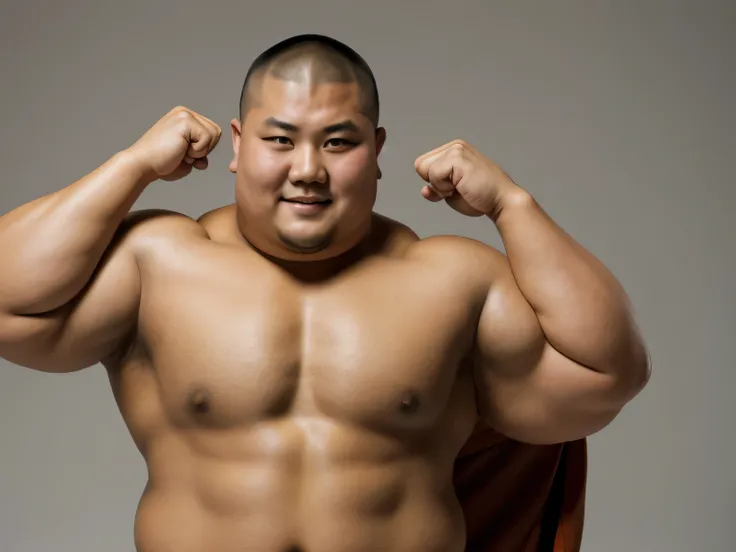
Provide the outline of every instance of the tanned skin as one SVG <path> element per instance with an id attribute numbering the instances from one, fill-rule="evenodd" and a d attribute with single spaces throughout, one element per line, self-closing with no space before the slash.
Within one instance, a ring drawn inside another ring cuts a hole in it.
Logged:
<path id="1" fill-rule="evenodd" d="M 530 443 L 556 443 L 585 437 L 605 427 L 643 387 L 649 375 L 648 358 L 623 289 L 609 271 L 552 221 L 530 195 L 469 144 L 455 140 L 415 160 L 423 199 L 444 202 L 464 215 L 485 217 L 489 238 L 495 228 L 504 240 L 506 255 L 481 242 L 451 235 L 421 239 L 405 225 L 374 212 L 379 154 L 386 135 L 366 114 L 359 83 L 316 75 L 312 63 L 300 71 L 261 75 L 258 97 L 231 126 L 236 202 L 194 219 L 170 211 L 129 211 L 145 187 L 162 180 L 174 181 L 207 167 L 207 157 L 222 137 L 219 125 L 183 106 L 171 110 L 132 146 L 77 182 L 5 214 L 0 221 L 0 356 L 16 364 L 45 372 L 72 372 L 103 362 L 125 423 L 147 464 L 149 477 L 135 520 L 135 541 L 138 552 L 290 552 L 460 552 L 465 546 L 464 522 L 452 483 L 453 461 L 480 418 L 508 437 Z"/>

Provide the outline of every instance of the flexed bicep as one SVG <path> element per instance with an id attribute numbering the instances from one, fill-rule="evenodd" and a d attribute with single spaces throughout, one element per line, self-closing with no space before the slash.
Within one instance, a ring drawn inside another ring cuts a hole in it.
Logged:
<path id="1" fill-rule="evenodd" d="M 517 287 L 511 270 L 505 263 L 498 263 L 478 327 L 474 372 L 479 415 L 498 431 L 516 440 L 538 444 L 565 442 L 585 437 L 600 430 L 613 420 L 627 399 L 618 388 L 616 378 L 581 365 L 557 351 L 546 339 L 536 314 Z"/>

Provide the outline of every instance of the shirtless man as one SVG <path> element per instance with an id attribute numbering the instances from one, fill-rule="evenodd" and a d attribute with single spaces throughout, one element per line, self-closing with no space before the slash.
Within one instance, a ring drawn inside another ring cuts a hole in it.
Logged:
<path id="1" fill-rule="evenodd" d="M 415 165 L 426 201 L 443 201 L 462 214 L 487 218 L 489 235 L 496 223 L 509 257 L 482 243 L 461 237 L 439 236 L 420 240 L 408 227 L 373 212 L 384 129 L 378 127 L 378 98 L 370 70 L 343 45 L 313 35 L 284 42 L 257 60 L 244 87 L 241 116 L 231 122 L 236 202 L 195 219 L 167 211 L 128 212 L 143 190 L 157 180 L 174 181 L 207 166 L 207 156 L 219 142 L 222 130 L 214 122 L 184 107 L 174 108 L 136 142 L 77 182 L 0 217 L 0 355 L 11 362 L 44 372 L 71 372 L 103 362 L 125 422 L 148 467 L 149 479 L 135 519 L 135 541 L 138 552 L 360 552 L 454 552 L 463 550 L 466 539 L 462 510 L 453 488 L 453 463 L 479 418 L 508 438 L 537 445 L 581 439 L 605 427 L 648 381 L 649 359 L 620 285 L 604 266 L 553 223 L 536 202 L 495 164 L 465 142 L 453 141 L 418 158 Z"/>

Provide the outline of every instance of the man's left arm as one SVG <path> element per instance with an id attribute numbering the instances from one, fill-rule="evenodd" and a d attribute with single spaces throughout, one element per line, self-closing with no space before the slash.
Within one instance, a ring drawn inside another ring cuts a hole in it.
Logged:
<path id="1" fill-rule="evenodd" d="M 530 194 L 520 188 L 496 165 L 464 142 L 452 142 L 419 158 L 416 164 L 417 171 L 428 183 L 421 195 L 432 201 L 444 200 L 459 212 L 473 216 L 485 216 L 494 221 L 504 243 L 507 255 L 482 253 L 492 261 L 487 263 L 490 287 L 477 333 L 476 386 L 480 414 L 500 432 L 524 442 L 545 443 L 568 441 L 587 436 L 605 427 L 648 381 L 650 370 L 648 353 L 634 319 L 628 297 L 619 282 L 603 264 L 565 232 L 547 215 Z"/>

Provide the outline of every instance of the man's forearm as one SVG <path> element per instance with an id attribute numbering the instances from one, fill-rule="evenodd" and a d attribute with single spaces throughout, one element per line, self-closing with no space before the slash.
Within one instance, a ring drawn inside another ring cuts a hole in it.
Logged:
<path id="1" fill-rule="evenodd" d="M 593 370 L 630 376 L 635 380 L 648 377 L 648 356 L 632 314 L 627 295 L 618 281 L 602 263 L 567 234 L 549 217 L 529 194 L 519 188 L 509 193 L 500 210 L 493 218 L 501 235 L 513 274 L 522 293 L 537 314 L 541 326 L 550 344 L 564 355 Z"/>

